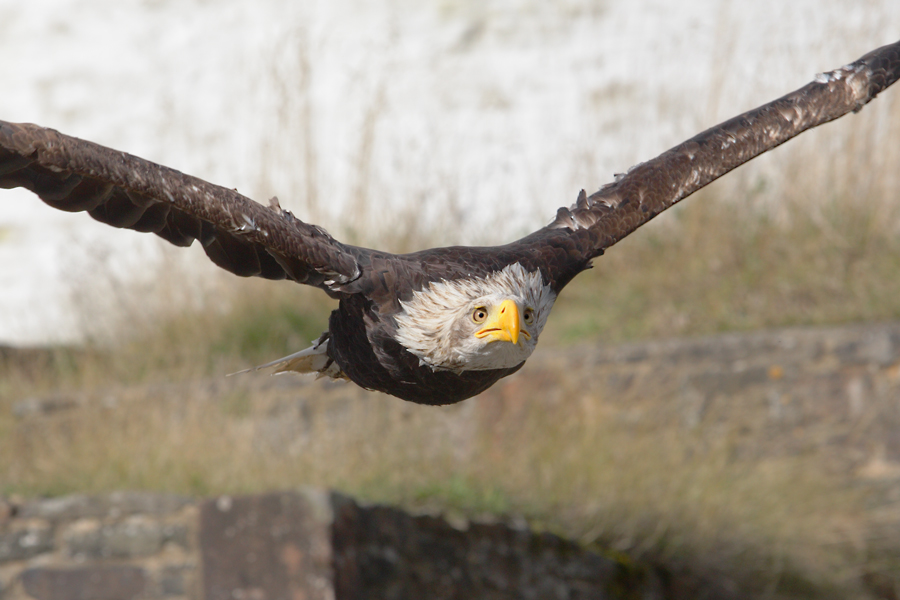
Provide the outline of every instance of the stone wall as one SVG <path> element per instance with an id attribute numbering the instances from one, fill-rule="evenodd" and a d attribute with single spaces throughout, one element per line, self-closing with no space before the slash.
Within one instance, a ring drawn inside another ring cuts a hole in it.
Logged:
<path id="1" fill-rule="evenodd" d="M 635 597 L 662 597 L 658 581 L 650 573 L 627 567 L 558 537 L 498 523 L 449 523 L 440 517 L 411 515 L 389 507 L 363 507 L 345 497 L 313 489 L 261 495 L 198 500 L 166 494 L 119 493 L 0 504 L 0 600 L 59 600 L 202 599 L 206 600 L 457 599 L 573 599 Z"/>
<path id="2" fill-rule="evenodd" d="M 4 600 L 25 598 L 71 600 L 122 600 L 130 598 L 197 598 L 199 559 L 197 540 L 197 525 L 200 505 L 189 498 L 165 494 L 115 493 L 104 496 L 73 496 L 20 503 L 0 502 L 0 597 Z"/>

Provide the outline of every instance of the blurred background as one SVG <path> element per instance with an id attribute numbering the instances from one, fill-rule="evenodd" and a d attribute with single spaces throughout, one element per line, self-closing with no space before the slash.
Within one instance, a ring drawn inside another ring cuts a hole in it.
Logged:
<path id="1" fill-rule="evenodd" d="M 774 99 L 898 37 L 900 3 L 890 0 L 716 2 L 712 0 L 415 1 L 153 0 L 0 0 L 0 119 L 41 124 L 159 162 L 263 201 L 276 194 L 282 206 L 349 242 L 398 252 L 445 244 L 500 244 L 545 225 L 562 205 L 719 121 Z M 765 455 L 734 462 L 729 436 L 708 437 L 702 420 L 629 428 L 630 408 L 585 374 L 576 390 L 528 368 L 496 392 L 450 408 L 419 407 L 338 385 L 260 376 L 223 380 L 222 375 L 297 350 L 324 331 L 331 305 L 323 293 L 282 282 L 245 281 L 217 271 L 198 248 L 184 249 L 47 208 L 25 191 L 0 193 L 0 345 L 28 349 L 3 353 L 0 384 L 0 494 L 38 495 L 139 488 L 205 494 L 283 488 L 308 483 L 339 488 L 362 498 L 471 514 L 512 514 L 583 542 L 722 578 L 763 594 L 884 597 L 898 573 L 898 544 L 874 543 L 867 495 L 812 442 L 786 459 Z M 900 96 L 892 88 L 860 113 L 815 130 L 727 176 L 618 245 L 571 285 L 558 302 L 534 361 L 539 365 L 609 344 L 780 328 L 891 321 L 900 317 Z M 667 392 L 639 399 L 647 414 L 666 414 Z M 756 417 L 736 410 L 727 419 L 736 432 Z M 889 392 L 883 410 L 896 411 Z"/>

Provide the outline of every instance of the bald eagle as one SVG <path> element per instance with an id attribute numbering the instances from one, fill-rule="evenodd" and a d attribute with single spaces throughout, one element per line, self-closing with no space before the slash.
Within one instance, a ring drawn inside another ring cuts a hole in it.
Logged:
<path id="1" fill-rule="evenodd" d="M 114 226 L 153 233 L 180 247 L 199 240 L 212 262 L 237 275 L 289 280 L 318 287 L 340 302 L 330 316 L 328 329 L 310 348 L 261 366 L 351 380 L 363 388 L 381 391 L 412 402 L 437 405 L 455 403 L 475 395 L 520 369 L 533 351 L 560 290 L 608 248 L 663 211 L 729 171 L 806 130 L 858 110 L 900 77 L 900 42 L 879 49 L 844 67 L 822 74 L 797 91 L 713 127 L 629 171 L 591 195 L 581 192 L 572 206 L 560 208 L 551 223 L 520 240 L 498 247 L 445 247 L 399 255 L 340 243 L 319 227 L 301 221 L 273 201 L 266 207 L 235 192 L 131 155 L 30 124 L 0 123 L 0 188 L 27 187 L 49 205 L 64 211 L 86 211 L 95 219 Z"/>

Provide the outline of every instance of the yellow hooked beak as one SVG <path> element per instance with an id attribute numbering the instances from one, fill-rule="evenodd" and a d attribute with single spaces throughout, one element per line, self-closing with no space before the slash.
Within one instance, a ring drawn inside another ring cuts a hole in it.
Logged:
<path id="1" fill-rule="evenodd" d="M 507 341 L 514 344 L 518 343 L 520 333 L 527 338 L 531 337 L 529 333 L 521 328 L 520 316 L 518 307 L 514 301 L 506 299 L 497 308 L 491 311 L 483 326 L 474 334 L 478 338 L 489 338 L 489 342 L 500 341 Z"/>

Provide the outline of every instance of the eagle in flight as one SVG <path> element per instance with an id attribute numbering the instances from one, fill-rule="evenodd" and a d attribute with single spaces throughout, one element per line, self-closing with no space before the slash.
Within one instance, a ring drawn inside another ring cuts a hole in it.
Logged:
<path id="1" fill-rule="evenodd" d="M 738 166 L 813 127 L 857 111 L 900 77 L 900 42 L 884 46 L 843 67 L 817 76 L 811 83 L 790 94 L 710 128 L 653 159 L 637 165 L 589 196 L 582 190 L 573 206 L 560 208 L 552 222 L 524 238 L 502 246 L 437 248 L 399 255 L 340 243 L 319 226 L 305 223 L 280 207 L 274 198 L 267 207 L 227 189 L 134 156 L 34 125 L 0 122 L 0 188 L 26 187 L 51 206 L 68 212 L 87 211 L 94 219 L 118 227 L 153 233 L 180 247 L 199 240 L 212 262 L 237 275 L 289 280 L 318 287 L 340 303 L 330 316 L 328 330 L 309 348 L 262 366 L 347 379 L 364 388 L 381 391 L 409 401 L 435 405 L 455 403 L 475 395 L 521 368 L 534 349 L 556 299 L 564 287 L 608 248 L 663 211 Z"/>

